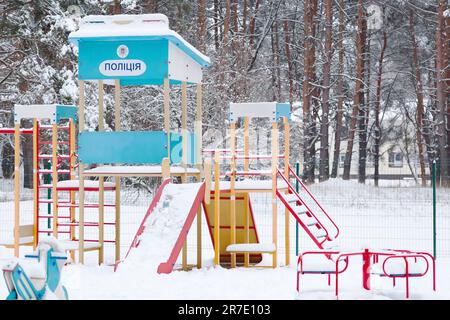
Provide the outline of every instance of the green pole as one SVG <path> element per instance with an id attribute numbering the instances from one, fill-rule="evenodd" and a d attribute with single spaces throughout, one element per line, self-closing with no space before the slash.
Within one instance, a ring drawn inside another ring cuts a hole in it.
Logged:
<path id="1" fill-rule="evenodd" d="M 298 257 L 299 253 L 299 224 L 296 220 L 296 254 Z M 296 166 L 296 175 L 299 176 L 299 170 L 300 172 L 299 164 L 297 161 Z M 297 194 L 299 191 L 299 183 L 297 179 L 296 180 L 296 188 Z"/>
<path id="2" fill-rule="evenodd" d="M 434 159 L 432 166 L 432 178 L 433 198 L 433 254 L 435 260 L 436 258 L 436 212 L 437 210 L 436 205 L 436 162 Z"/>
<path id="3" fill-rule="evenodd" d="M 52 183 L 52 177 L 49 175 L 44 175 L 44 182 L 45 184 L 49 184 Z M 51 189 L 47 189 L 47 199 L 50 200 L 52 195 L 52 191 Z M 51 214 L 51 209 L 52 207 L 50 203 L 48 203 L 47 208 L 47 212 L 50 218 Z M 51 169 L 51 165 L 50 161 L 47 161 L 44 166 L 45 169 Z M 51 220 L 49 217 L 47 220 L 47 225 L 49 231 L 51 228 Z"/>

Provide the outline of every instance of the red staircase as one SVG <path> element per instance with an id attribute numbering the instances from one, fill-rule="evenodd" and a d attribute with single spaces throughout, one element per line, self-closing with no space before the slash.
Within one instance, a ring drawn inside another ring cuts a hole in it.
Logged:
<path id="1" fill-rule="evenodd" d="M 277 175 L 284 180 L 288 187 L 288 192 L 277 190 L 277 195 L 278 197 L 313 241 L 320 249 L 329 248 L 332 241 L 338 237 L 339 233 L 339 228 L 324 209 L 305 186 L 302 181 L 289 166 L 289 175 L 287 178 L 278 168 Z M 292 175 L 294 181 L 299 183 L 302 189 L 306 194 L 303 198 L 299 195 L 290 180 Z M 307 198 L 313 201 L 317 206 L 316 212 L 310 208 L 305 200 Z"/>

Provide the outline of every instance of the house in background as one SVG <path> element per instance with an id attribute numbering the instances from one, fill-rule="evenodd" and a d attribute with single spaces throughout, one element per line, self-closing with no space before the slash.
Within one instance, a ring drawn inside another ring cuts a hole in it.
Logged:
<path id="1" fill-rule="evenodd" d="M 420 180 L 420 167 L 416 139 L 416 133 L 415 128 L 411 122 L 407 120 L 402 112 L 398 108 L 392 111 L 384 113 L 382 124 L 383 136 L 380 144 L 379 173 L 380 180 L 397 180 L 401 179 L 410 180 L 415 178 Z M 338 177 L 342 176 L 344 168 L 345 156 L 347 147 L 348 127 L 344 126 L 341 133 L 341 141 L 338 168 Z M 358 179 L 359 150 L 358 132 L 356 132 L 354 142 L 350 174 L 351 179 Z M 373 179 L 375 169 L 374 165 L 373 146 L 373 138 L 370 138 L 367 145 L 366 176 L 367 180 Z M 302 128 L 301 102 L 294 103 L 293 120 L 298 128 Z M 330 173 L 332 168 L 335 137 L 335 131 L 332 125 L 329 129 L 330 163 Z M 318 175 L 319 165 L 320 139 L 316 139 L 316 175 Z M 428 178 L 430 172 L 426 153 L 425 156 L 425 171 Z M 303 156 L 303 150 L 298 153 L 298 161 L 302 164 Z M 416 105 L 414 100 L 411 105 Z M 369 130 L 371 127 L 371 123 L 369 123 Z"/>

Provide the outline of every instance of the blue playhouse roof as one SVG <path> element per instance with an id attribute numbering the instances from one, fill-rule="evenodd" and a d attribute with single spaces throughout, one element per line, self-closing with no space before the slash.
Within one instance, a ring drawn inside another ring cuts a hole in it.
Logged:
<path id="1" fill-rule="evenodd" d="M 176 32 L 170 29 L 168 19 L 165 15 L 159 14 L 146 14 L 142 15 L 116 15 L 108 16 L 94 15 L 84 17 L 79 30 L 69 34 L 69 41 L 79 47 L 79 41 L 91 41 L 98 42 L 103 41 L 132 40 L 147 41 L 160 40 L 164 39 L 169 41 L 182 50 L 182 52 L 190 57 L 202 67 L 209 67 L 211 63 L 209 58 L 203 54 L 188 42 Z"/>

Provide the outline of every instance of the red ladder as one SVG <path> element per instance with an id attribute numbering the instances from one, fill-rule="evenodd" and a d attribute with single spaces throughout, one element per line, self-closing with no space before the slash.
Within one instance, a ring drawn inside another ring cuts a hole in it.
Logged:
<path id="1" fill-rule="evenodd" d="M 52 168 L 48 169 L 44 169 L 44 165 L 47 160 L 51 163 L 52 157 L 52 142 L 41 139 L 44 133 L 53 130 L 53 125 L 42 125 L 38 123 L 37 128 L 38 132 L 35 138 L 37 146 L 36 155 L 37 159 L 37 170 L 35 170 L 37 186 L 37 212 L 35 212 L 36 228 L 36 238 L 38 243 L 41 234 L 45 234 L 49 235 L 53 233 L 53 226 L 42 227 L 54 218 L 53 211 L 53 194 L 48 198 L 42 198 L 40 194 L 43 190 L 52 189 L 52 183 L 48 184 L 42 183 L 44 176 L 52 176 L 53 172 Z M 75 209 L 80 206 L 75 200 L 75 193 L 79 191 L 79 187 L 57 187 L 57 193 L 62 192 L 69 192 L 69 198 L 64 200 L 57 198 L 57 203 L 58 211 L 57 216 L 56 233 L 66 235 L 64 240 L 78 241 L 76 234 L 76 229 L 80 226 L 76 218 Z M 64 125 L 57 125 L 57 131 L 58 139 L 57 144 L 58 148 L 57 153 L 58 165 L 57 169 L 58 177 L 63 176 L 65 179 L 57 181 L 69 180 L 73 179 L 75 169 L 77 165 L 75 164 L 76 154 L 71 153 L 72 148 L 70 136 L 75 125 L 69 123 Z M 85 221 L 83 226 L 88 227 L 98 228 L 100 224 L 96 221 Z M 85 203 L 85 208 L 100 208 L 99 203 Z M 99 187 L 87 188 L 85 188 L 86 193 L 90 191 L 99 192 Z M 104 226 L 116 226 L 115 221 L 104 222 Z M 116 187 L 105 187 L 104 191 L 114 191 Z M 86 242 L 99 242 L 99 239 L 85 239 Z M 115 204 L 104 203 L 104 207 L 115 207 Z M 59 211 L 63 208 L 67 208 L 69 212 L 64 214 Z M 42 145 L 47 147 L 46 153 L 41 153 Z M 102 240 L 106 243 L 115 243 L 115 240 Z M 45 210 L 41 210 L 43 205 L 46 205 Z"/>
<path id="2" fill-rule="evenodd" d="M 303 183 L 303 182 L 289 166 L 289 176 L 287 177 L 282 173 L 280 169 L 277 169 L 277 175 L 281 177 L 284 180 L 288 187 L 288 193 L 286 193 L 277 189 L 276 193 L 278 197 L 317 246 L 321 249 L 338 237 L 339 233 L 339 229 L 336 224 Z M 291 184 L 290 179 L 291 173 L 294 178 L 301 186 L 309 198 L 313 200 L 316 205 L 320 208 L 322 217 L 319 219 L 317 215 L 311 210 L 301 196 L 296 192 L 295 187 Z M 331 226 L 335 233 L 332 235 L 329 229 Z M 326 221 L 320 221 L 323 217 Z M 323 223 L 327 221 L 327 226 Z"/>

